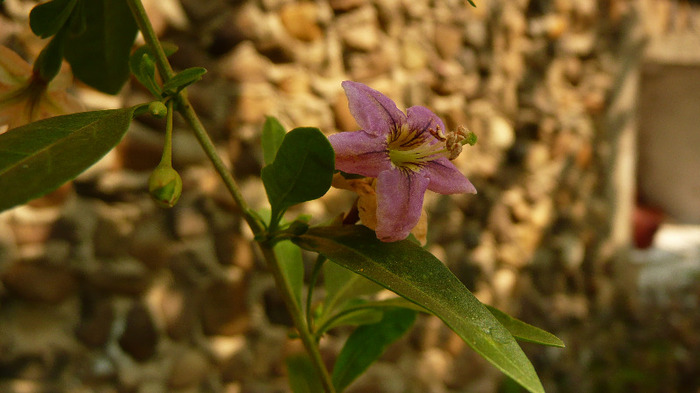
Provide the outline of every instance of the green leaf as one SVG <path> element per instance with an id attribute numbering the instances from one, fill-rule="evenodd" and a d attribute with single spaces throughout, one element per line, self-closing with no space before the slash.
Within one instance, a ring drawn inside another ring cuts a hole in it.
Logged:
<path id="1" fill-rule="evenodd" d="M 364 308 L 340 315 L 334 319 L 324 328 L 324 332 L 340 326 L 351 326 L 364 325 L 376 323 L 382 319 L 384 313 L 381 309 L 373 308 Z"/>
<path id="2" fill-rule="evenodd" d="M 78 35 L 83 34 L 87 26 L 87 21 L 86 16 L 84 10 L 85 9 L 84 4 L 86 2 L 78 0 L 77 5 L 73 8 L 71 16 L 68 22 L 68 30 L 69 34 L 74 35 Z"/>
<path id="3" fill-rule="evenodd" d="M 42 50 L 35 61 L 34 68 L 34 72 L 38 72 L 43 81 L 51 81 L 60 71 L 63 62 L 63 58 L 65 39 L 66 35 L 65 30 L 60 30 Z"/>
<path id="4" fill-rule="evenodd" d="M 518 340 L 562 348 L 566 346 L 559 338 L 548 332 L 519 320 L 489 305 L 484 305 L 498 321 Z M 406 308 L 421 312 L 431 313 L 419 305 L 399 297 L 365 302 L 347 309 L 366 308 L 397 307 Z"/>
<path id="5" fill-rule="evenodd" d="M 489 305 L 484 305 L 498 321 L 518 340 L 562 348 L 566 346 L 561 340 L 552 334 L 515 318 Z M 408 308 L 416 311 L 430 313 L 430 312 L 421 306 L 399 297 L 365 302 L 347 309 L 367 308 L 396 307 Z"/>
<path id="6" fill-rule="evenodd" d="M 281 145 L 286 133 L 285 129 L 275 117 L 267 116 L 262 131 L 262 136 L 261 140 L 262 144 L 264 165 L 270 165 L 275 159 L 278 150 Z"/>
<path id="7" fill-rule="evenodd" d="M 161 41 L 161 45 L 166 57 L 168 57 L 177 52 L 179 48 L 175 43 L 166 41 Z"/>
<path id="8" fill-rule="evenodd" d="M 115 146 L 127 131 L 136 107 L 122 109 L 87 112 L 55 117 L 28 124 L 8 131 L 0 135 L 0 191 L 0 211 L 10 208 L 47 193 L 74 178 L 95 163 Z"/>
<path id="9" fill-rule="evenodd" d="M 34 34 L 42 38 L 46 38 L 56 34 L 68 20 L 78 0 L 53 0 L 33 7 L 29 16 L 30 28 Z"/>
<path id="10" fill-rule="evenodd" d="M 164 83 L 162 90 L 165 95 L 173 95 L 177 93 L 187 86 L 201 79 L 203 75 L 208 71 L 201 67 L 191 67 L 193 68 L 188 68 L 178 73 Z"/>
<path id="11" fill-rule="evenodd" d="M 496 319 L 438 259 L 415 243 L 406 240 L 392 243 L 378 241 L 374 232 L 362 226 L 334 227 L 314 228 L 292 240 L 303 248 L 320 253 L 336 263 L 376 282 L 403 297 L 424 307 L 442 320 L 478 353 L 532 393 L 543 393 L 543 388 L 533 367 L 511 334 Z"/>
<path id="12" fill-rule="evenodd" d="M 125 0 L 88 0 L 82 2 L 86 25 L 82 34 L 68 37 L 64 54 L 66 59 L 71 64 L 74 75 L 79 79 L 92 87 L 109 94 L 117 94 L 129 76 L 129 55 L 138 29 Z"/>
<path id="13" fill-rule="evenodd" d="M 134 51 L 134 52 L 129 59 L 129 67 L 131 72 L 141 84 L 145 86 L 155 97 L 160 98 L 161 96 L 161 90 L 156 81 L 155 77 L 156 73 L 155 62 L 153 57 L 147 47 L 143 46 Z"/>
<path id="14" fill-rule="evenodd" d="M 486 305 L 487 308 L 506 329 L 517 339 L 524 341 L 551 346 L 564 348 L 565 346 L 564 342 L 554 335 L 548 332 L 519 320 L 491 306 Z"/>
<path id="15" fill-rule="evenodd" d="M 332 381 L 338 392 L 342 392 L 347 386 L 367 369 L 371 364 L 377 360 L 389 345 L 401 337 L 414 324 L 416 317 L 416 312 L 408 309 L 397 308 L 386 311 L 382 320 L 375 324 L 360 326 L 349 336 L 336 361 L 332 375 Z"/>
<path id="16" fill-rule="evenodd" d="M 290 284 L 297 304 L 301 305 L 301 300 L 304 276 L 304 268 L 302 256 L 300 248 L 290 241 L 288 240 L 278 242 L 274 245 L 273 250 L 281 265 L 282 272 L 286 279 Z"/>
<path id="17" fill-rule="evenodd" d="M 333 174 L 335 157 L 334 152 L 327 138 L 316 128 L 297 128 L 286 134 L 273 163 L 263 168 L 261 175 L 272 211 L 272 227 L 276 224 L 286 209 L 293 205 L 318 198 L 324 195 L 330 187 Z"/>
<path id="18" fill-rule="evenodd" d="M 311 361 L 307 355 L 303 354 L 295 354 L 287 357 L 285 361 L 287 368 L 288 378 L 290 387 L 293 393 L 323 393 L 324 390 L 316 371 Z"/>
<path id="19" fill-rule="evenodd" d="M 355 299 L 352 301 L 347 302 L 345 307 L 341 309 L 331 317 L 317 323 L 319 327 L 314 336 L 319 338 L 326 332 L 336 327 L 346 325 L 354 326 L 375 323 L 381 320 L 384 314 L 385 307 L 380 306 L 378 307 L 365 306 L 368 302 L 361 299 Z"/>
<path id="20" fill-rule="evenodd" d="M 323 306 L 323 313 L 319 319 L 319 324 L 323 324 L 327 318 L 336 312 L 338 307 L 343 305 L 347 300 L 361 296 L 373 294 L 382 289 L 382 287 L 362 276 L 337 264 L 332 263 L 330 264 L 326 263 L 323 267 L 324 281 L 324 287 L 326 291 L 326 296 Z"/>

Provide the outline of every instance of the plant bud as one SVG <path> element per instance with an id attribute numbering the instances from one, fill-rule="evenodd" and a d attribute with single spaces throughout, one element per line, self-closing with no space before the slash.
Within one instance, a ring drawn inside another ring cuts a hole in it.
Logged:
<path id="1" fill-rule="evenodd" d="M 153 101 L 155 102 L 151 102 L 148 106 L 149 113 L 155 117 L 160 118 L 164 118 L 167 114 L 167 108 L 165 104 L 163 102 L 159 101 Z"/>
<path id="2" fill-rule="evenodd" d="M 182 181 L 180 175 L 169 165 L 160 165 L 154 169 L 149 179 L 149 192 L 152 198 L 162 207 L 171 208 L 177 203 L 182 191 Z"/>

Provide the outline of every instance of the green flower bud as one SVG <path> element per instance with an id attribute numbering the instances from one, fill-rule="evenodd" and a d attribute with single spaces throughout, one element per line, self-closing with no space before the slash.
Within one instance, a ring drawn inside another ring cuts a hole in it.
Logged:
<path id="1" fill-rule="evenodd" d="M 159 101 L 153 101 L 155 102 L 151 102 L 148 106 L 149 113 L 155 117 L 160 118 L 164 118 L 167 114 L 167 108 L 165 104 L 163 102 Z"/>
<path id="2" fill-rule="evenodd" d="M 182 181 L 180 175 L 169 165 L 160 165 L 154 169 L 149 179 L 149 192 L 152 198 L 162 207 L 171 208 L 177 203 L 182 191 Z"/>

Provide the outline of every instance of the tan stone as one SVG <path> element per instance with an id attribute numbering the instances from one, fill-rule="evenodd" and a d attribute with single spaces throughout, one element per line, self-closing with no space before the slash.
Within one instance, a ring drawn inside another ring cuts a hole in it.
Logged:
<path id="1" fill-rule="evenodd" d="M 425 49 L 418 43 L 412 40 L 405 40 L 401 47 L 401 60 L 404 67 L 409 70 L 417 70 L 424 69 L 428 63 L 428 55 Z"/>
<path id="2" fill-rule="evenodd" d="M 317 22 L 319 14 L 318 6 L 314 3 L 310 2 L 301 2 L 297 3 L 289 3 L 282 7 L 280 11 L 280 17 L 283 25 L 290 35 L 302 41 L 312 41 L 321 37 L 323 32 Z"/>
<path id="3" fill-rule="evenodd" d="M 67 182 L 58 188 L 36 199 L 34 199 L 28 202 L 27 205 L 40 208 L 54 206 L 58 206 L 63 204 L 69 197 L 73 195 L 73 182 Z"/>
<path id="4" fill-rule="evenodd" d="M 244 333 L 248 327 L 250 319 L 246 302 L 246 297 L 248 289 L 247 283 L 240 278 L 227 278 L 214 281 L 207 289 L 204 296 L 206 300 L 202 305 L 201 313 L 202 327 L 205 333 L 209 335 L 234 335 Z"/>
<path id="5" fill-rule="evenodd" d="M 456 56 L 463 44 L 463 38 L 462 29 L 452 25 L 438 24 L 435 29 L 435 46 L 439 55 L 445 59 L 450 59 Z"/>
<path id="6" fill-rule="evenodd" d="M 168 385 L 174 389 L 184 389 L 198 384 L 203 380 L 206 375 L 210 365 L 208 359 L 198 350 L 187 348 L 174 355 L 174 361 L 171 367 L 170 374 L 168 380 Z"/>
<path id="7" fill-rule="evenodd" d="M 150 271 L 140 262 L 130 257 L 122 257 L 114 260 L 94 261 L 84 272 L 88 282 L 98 289 L 130 295 L 135 295 L 143 293 L 149 286 L 151 281 Z"/>
<path id="8" fill-rule="evenodd" d="M 274 110 L 274 90 L 266 83 L 247 83 L 241 86 L 240 96 L 238 98 L 237 109 L 232 120 L 236 122 L 253 123 L 262 123 L 267 115 L 268 115 Z"/>
<path id="9" fill-rule="evenodd" d="M 60 267 L 29 262 L 15 262 L 0 275 L 0 279 L 5 286 L 12 292 L 19 296 L 28 300 L 44 302 L 52 304 L 60 303 L 76 291 L 77 287 L 77 280 L 73 273 L 64 268 Z"/>
<path id="10" fill-rule="evenodd" d="M 347 11 L 361 6 L 367 3 L 369 0 L 330 0 L 329 3 L 332 9 L 336 11 Z"/>
<path id="11" fill-rule="evenodd" d="M 380 32 L 378 26 L 377 13 L 374 7 L 367 6 L 343 15 L 337 19 L 337 28 L 344 44 L 351 49 L 368 52 L 378 48 L 380 41 Z"/>
<path id="12" fill-rule="evenodd" d="M 333 114 L 334 112 L 335 124 L 339 131 L 352 131 L 360 129 L 356 122 L 349 109 L 348 105 L 348 101 L 346 95 L 342 92 L 338 92 L 332 106 Z"/>
<path id="13" fill-rule="evenodd" d="M 244 41 L 238 45 L 224 57 L 218 63 L 219 72 L 225 77 L 236 81 L 257 82 L 265 81 L 268 69 L 271 65 L 270 61 L 258 53 L 254 45 L 251 41 Z"/>

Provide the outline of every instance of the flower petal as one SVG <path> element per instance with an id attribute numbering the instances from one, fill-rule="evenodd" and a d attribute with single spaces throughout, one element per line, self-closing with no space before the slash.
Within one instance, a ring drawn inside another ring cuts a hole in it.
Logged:
<path id="1" fill-rule="evenodd" d="M 420 173 L 408 172 L 393 168 L 379 174 L 376 187 L 377 197 L 377 221 L 376 234 L 381 241 L 390 242 L 405 239 L 418 222 L 420 218 L 424 196 L 429 180 Z"/>
<path id="2" fill-rule="evenodd" d="M 430 162 L 422 168 L 421 172 L 429 178 L 430 182 L 427 189 L 442 194 L 473 193 L 477 192 L 473 185 L 455 166 L 452 162 L 445 158 L 440 158 Z"/>
<path id="3" fill-rule="evenodd" d="M 32 76 L 32 66 L 23 59 L 15 52 L 4 46 L 0 46 L 0 92 L 4 92 L 26 82 Z"/>
<path id="4" fill-rule="evenodd" d="M 377 177 L 379 173 L 390 168 L 391 166 L 388 154 L 384 145 L 386 140 L 382 137 L 379 137 L 371 135 L 364 131 L 355 131 L 353 132 L 343 132 L 331 135 L 328 138 L 335 151 L 336 157 L 336 168 L 342 171 L 355 174 L 372 177 Z"/>
<path id="5" fill-rule="evenodd" d="M 439 117 L 428 108 L 421 106 L 414 106 L 407 109 L 407 119 L 410 129 L 416 132 L 424 132 L 430 130 L 436 131 L 440 128 L 440 133 L 444 134 L 447 131 L 443 122 Z"/>
<path id="6" fill-rule="evenodd" d="M 399 109 L 393 101 L 381 93 L 361 83 L 349 81 L 344 81 L 342 84 L 348 99 L 350 111 L 360 127 L 368 133 L 378 136 L 386 136 L 391 130 L 397 128 L 406 123 L 406 115 Z"/>

